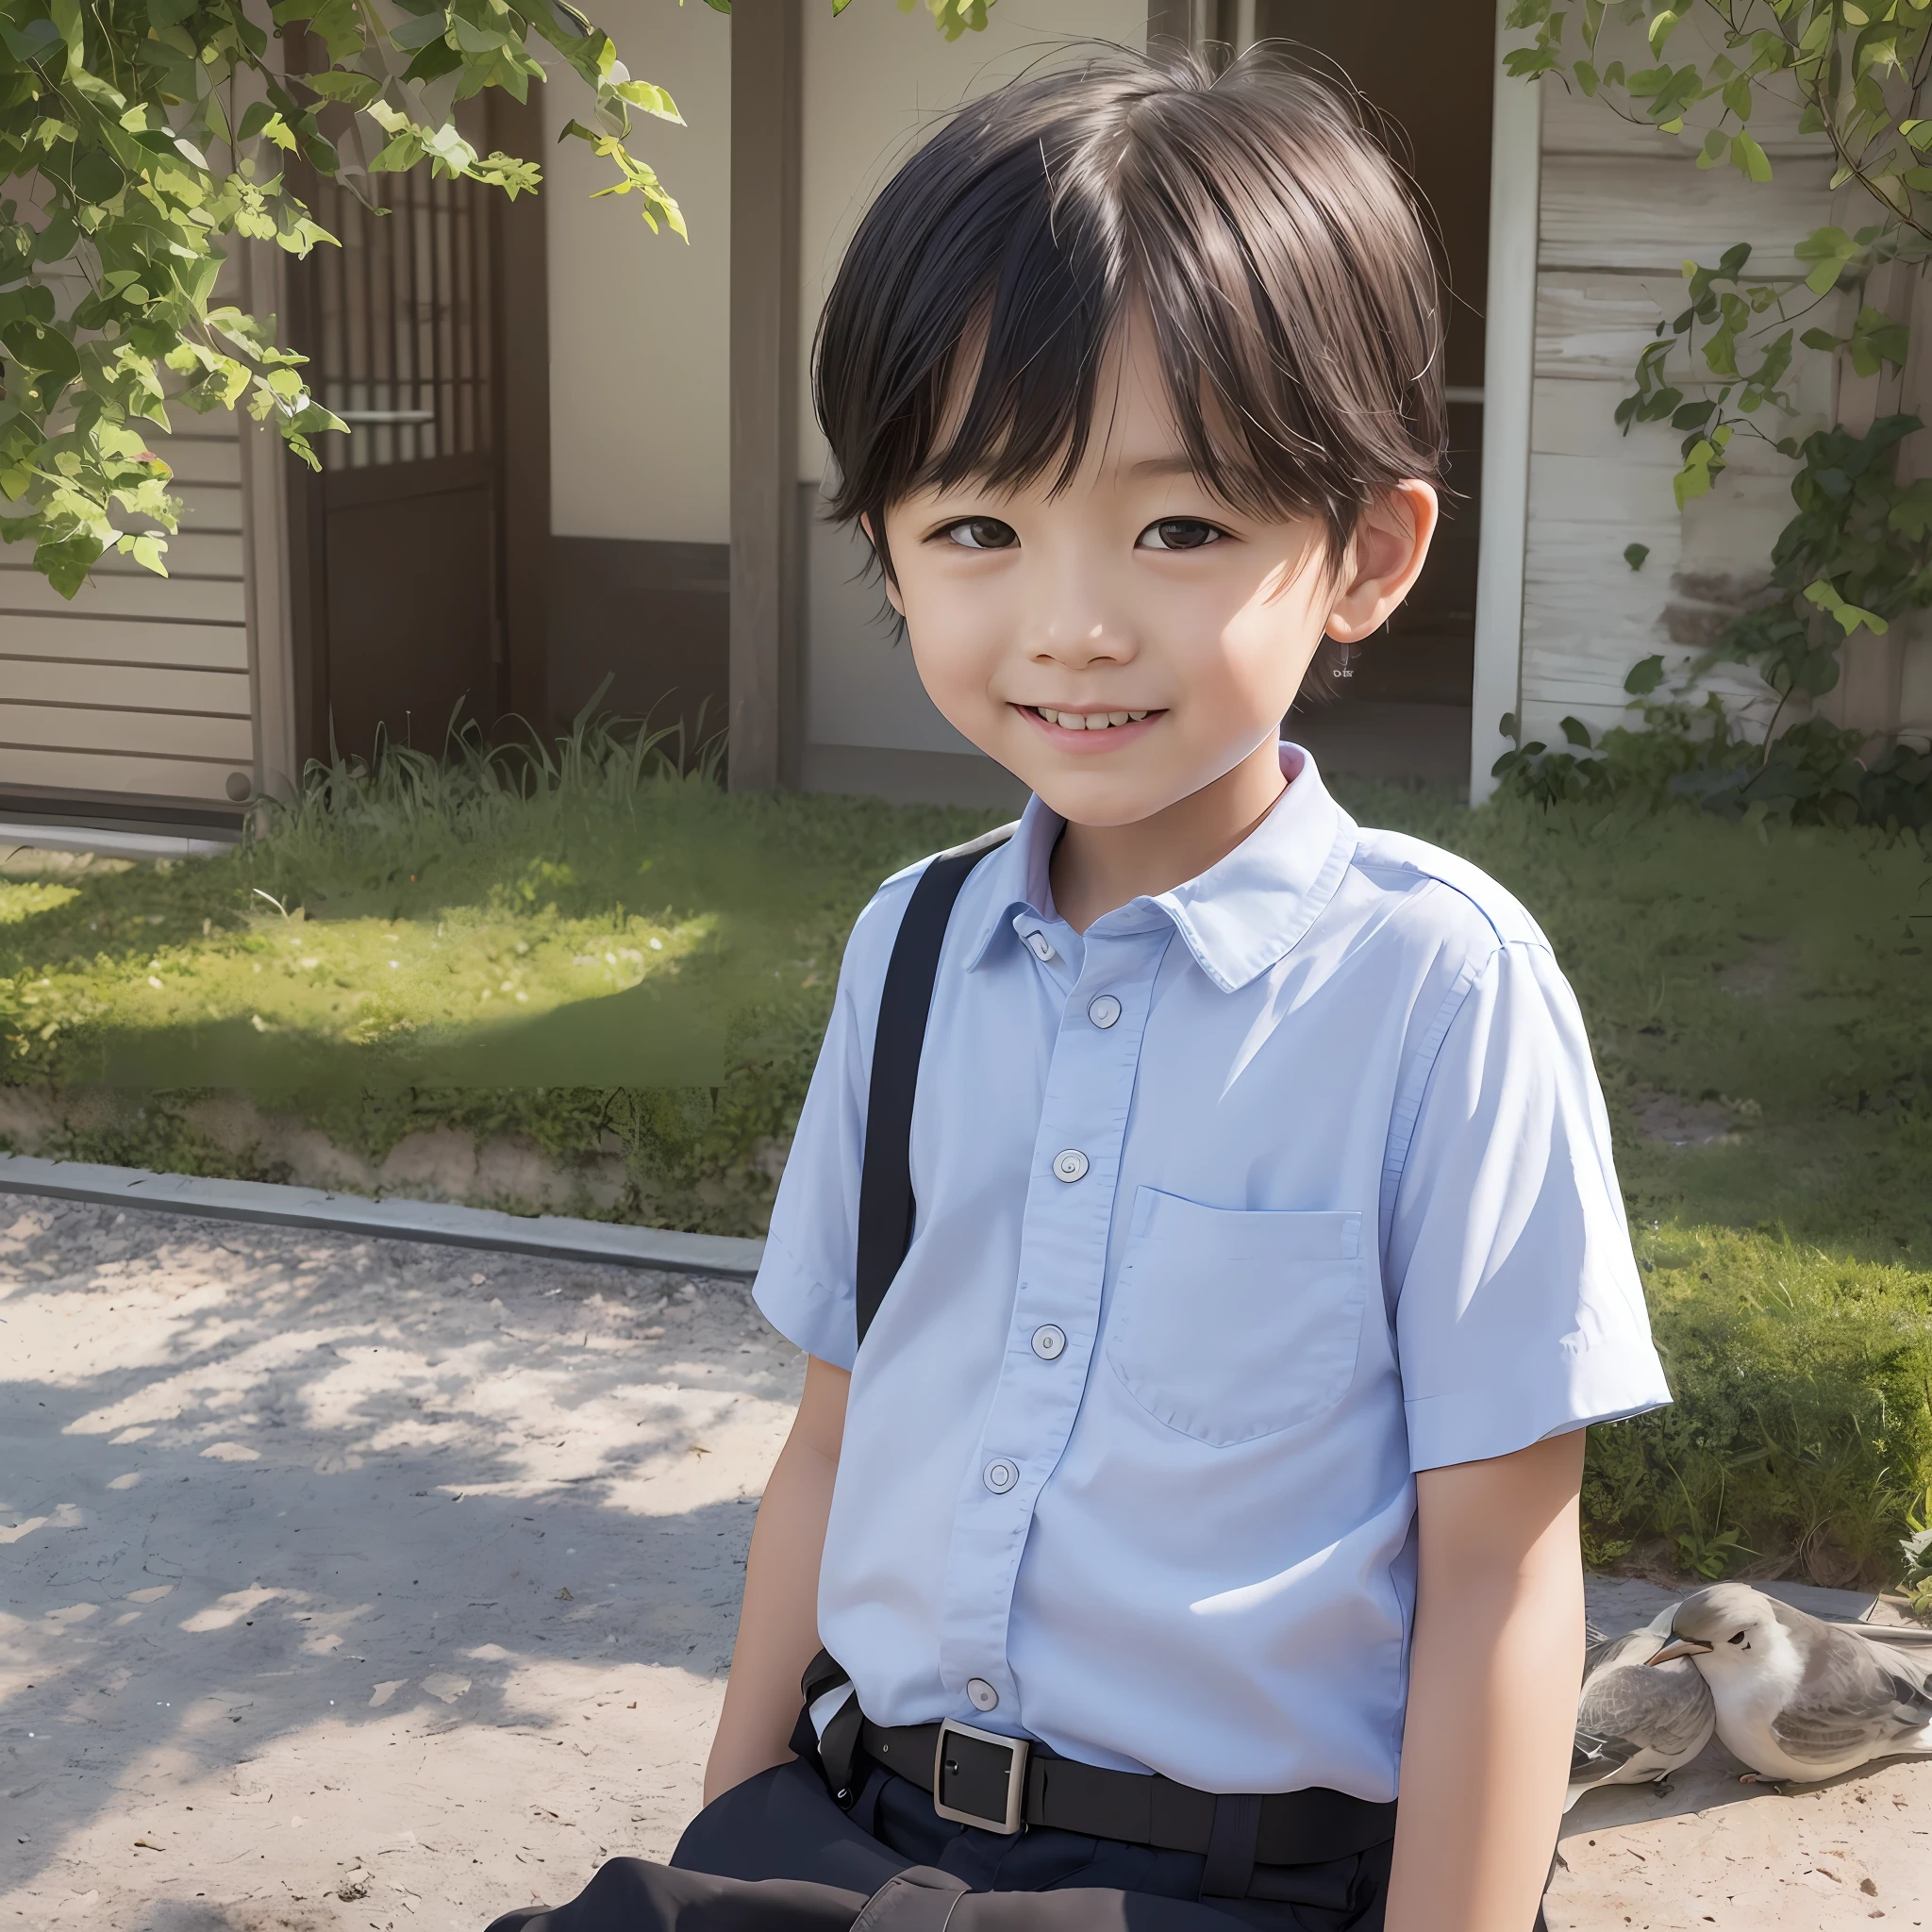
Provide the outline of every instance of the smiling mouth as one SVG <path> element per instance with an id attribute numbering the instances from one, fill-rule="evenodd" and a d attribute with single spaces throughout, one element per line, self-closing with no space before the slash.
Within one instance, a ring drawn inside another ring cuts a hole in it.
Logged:
<path id="1" fill-rule="evenodd" d="M 1084 712 L 1059 709 L 1043 706 L 1030 706 L 1024 708 L 1049 724 L 1063 729 L 1096 731 L 1118 727 L 1142 721 L 1152 714 L 1149 710 L 1121 710 Z"/>

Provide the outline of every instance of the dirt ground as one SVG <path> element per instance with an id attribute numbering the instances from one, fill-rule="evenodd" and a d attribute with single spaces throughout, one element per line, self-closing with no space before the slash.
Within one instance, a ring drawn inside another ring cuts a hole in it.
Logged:
<path id="1" fill-rule="evenodd" d="M 665 1855 L 691 1810 L 721 1690 L 754 1505 L 798 1391 L 803 1363 L 733 1284 L 14 1198 L 0 1207 L 0 1922 L 130 1932 L 390 1932 L 417 1925 L 475 1932 L 509 1906 L 569 1897 L 608 1854 Z M 1932 1762 L 1897 1763 L 1790 1795 L 1742 1785 L 1715 1748 L 1661 1799 L 1647 1790 L 1591 1794 L 1571 1814 L 1549 1906 L 1552 1932 L 1620 1932 L 1623 1927 L 1834 1928 L 1884 1916 L 1907 1926 L 1932 1920 Z M 1594 1583 L 1592 1615 L 1627 1628 L 1666 1599 L 1642 1583 Z"/>

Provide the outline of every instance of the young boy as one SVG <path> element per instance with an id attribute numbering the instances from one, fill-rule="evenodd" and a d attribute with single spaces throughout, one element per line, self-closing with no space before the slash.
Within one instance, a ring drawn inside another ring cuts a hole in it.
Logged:
<path id="1" fill-rule="evenodd" d="M 1307 77 L 1252 63 L 1208 75 L 1112 54 L 972 103 L 902 167 L 860 225 L 820 325 L 815 400 L 839 469 L 835 511 L 864 528 L 934 703 L 1035 794 L 1009 841 L 949 863 L 958 901 L 907 913 L 925 866 L 890 879 L 859 920 L 773 1220 L 758 1304 L 809 1357 L 803 1404 L 758 1514 L 730 1681 L 696 1819 L 668 1872 L 623 1860 L 543 1925 L 915 1926 L 1382 1927 L 1393 1932 L 1529 1932 L 1558 1829 L 1583 1641 L 1575 1516 L 1585 1425 L 1664 1403 L 1583 1025 L 1544 939 L 1522 907 L 1470 865 L 1410 839 L 1357 828 L 1276 727 L 1327 648 L 1370 638 L 1414 584 L 1435 525 L 1442 430 L 1441 302 L 1428 242 L 1403 180 L 1340 96 Z M 882 1303 L 862 1307 L 861 1196 L 904 1168 Z M 893 962 L 912 923 L 929 926 L 937 966 Z M 917 1075 L 908 1132 L 877 1111 Z"/>

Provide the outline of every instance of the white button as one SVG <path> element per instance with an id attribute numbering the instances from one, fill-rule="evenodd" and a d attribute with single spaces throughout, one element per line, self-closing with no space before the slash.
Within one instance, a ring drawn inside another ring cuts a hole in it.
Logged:
<path id="1" fill-rule="evenodd" d="M 1089 1172 L 1090 1162 L 1084 1153 L 1076 1149 L 1063 1150 L 1056 1156 L 1052 1164 L 1055 1175 L 1064 1183 L 1077 1182 Z"/>
<path id="2" fill-rule="evenodd" d="M 1036 1329 L 1031 1339 L 1032 1352 L 1040 1358 L 1046 1361 L 1057 1359 L 1066 1350 L 1067 1339 L 1063 1330 L 1056 1324 L 1045 1324 Z"/>
<path id="3" fill-rule="evenodd" d="M 988 1681 L 978 1676 L 968 1680 L 966 1687 L 968 1697 L 976 1710 L 989 1713 L 998 1706 L 999 1698 L 996 1689 Z"/>
<path id="4" fill-rule="evenodd" d="M 1019 1472 L 1011 1462 L 1004 1459 L 994 1459 L 987 1465 L 982 1475 L 987 1489 L 996 1494 L 1005 1494 L 1015 1486 L 1019 1478 Z"/>
<path id="5" fill-rule="evenodd" d="M 1095 1026 L 1102 1029 L 1109 1028 L 1117 1023 L 1122 1011 L 1121 1002 L 1111 994 L 1102 994 L 1092 999 L 1088 1008 L 1088 1016 Z"/>
<path id="6" fill-rule="evenodd" d="M 1056 949 L 1042 932 L 1036 931 L 1026 936 L 1025 942 L 1037 958 L 1043 962 L 1052 962 L 1057 957 Z"/>

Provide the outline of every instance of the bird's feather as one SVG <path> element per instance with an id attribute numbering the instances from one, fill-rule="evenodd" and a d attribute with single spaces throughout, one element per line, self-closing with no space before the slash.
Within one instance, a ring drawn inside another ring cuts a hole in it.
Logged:
<path id="1" fill-rule="evenodd" d="M 1926 1680 L 1932 1662 L 1864 1634 L 1864 1627 L 1814 1623 L 1803 1676 L 1771 1725 L 1772 1734 L 1792 1758 L 1810 1761 L 1834 1759 L 1865 1743 L 1877 1755 L 1890 1741 L 1932 1724 L 1932 1693 Z"/>
<path id="2" fill-rule="evenodd" d="M 1602 1671 L 1585 1686 L 1578 1708 L 1579 1728 L 1596 1736 L 1630 1739 L 1667 1756 L 1700 1747 L 1712 1726 L 1712 1704 L 1701 1675 L 1689 1664 L 1650 1668 L 1641 1661 Z"/>

